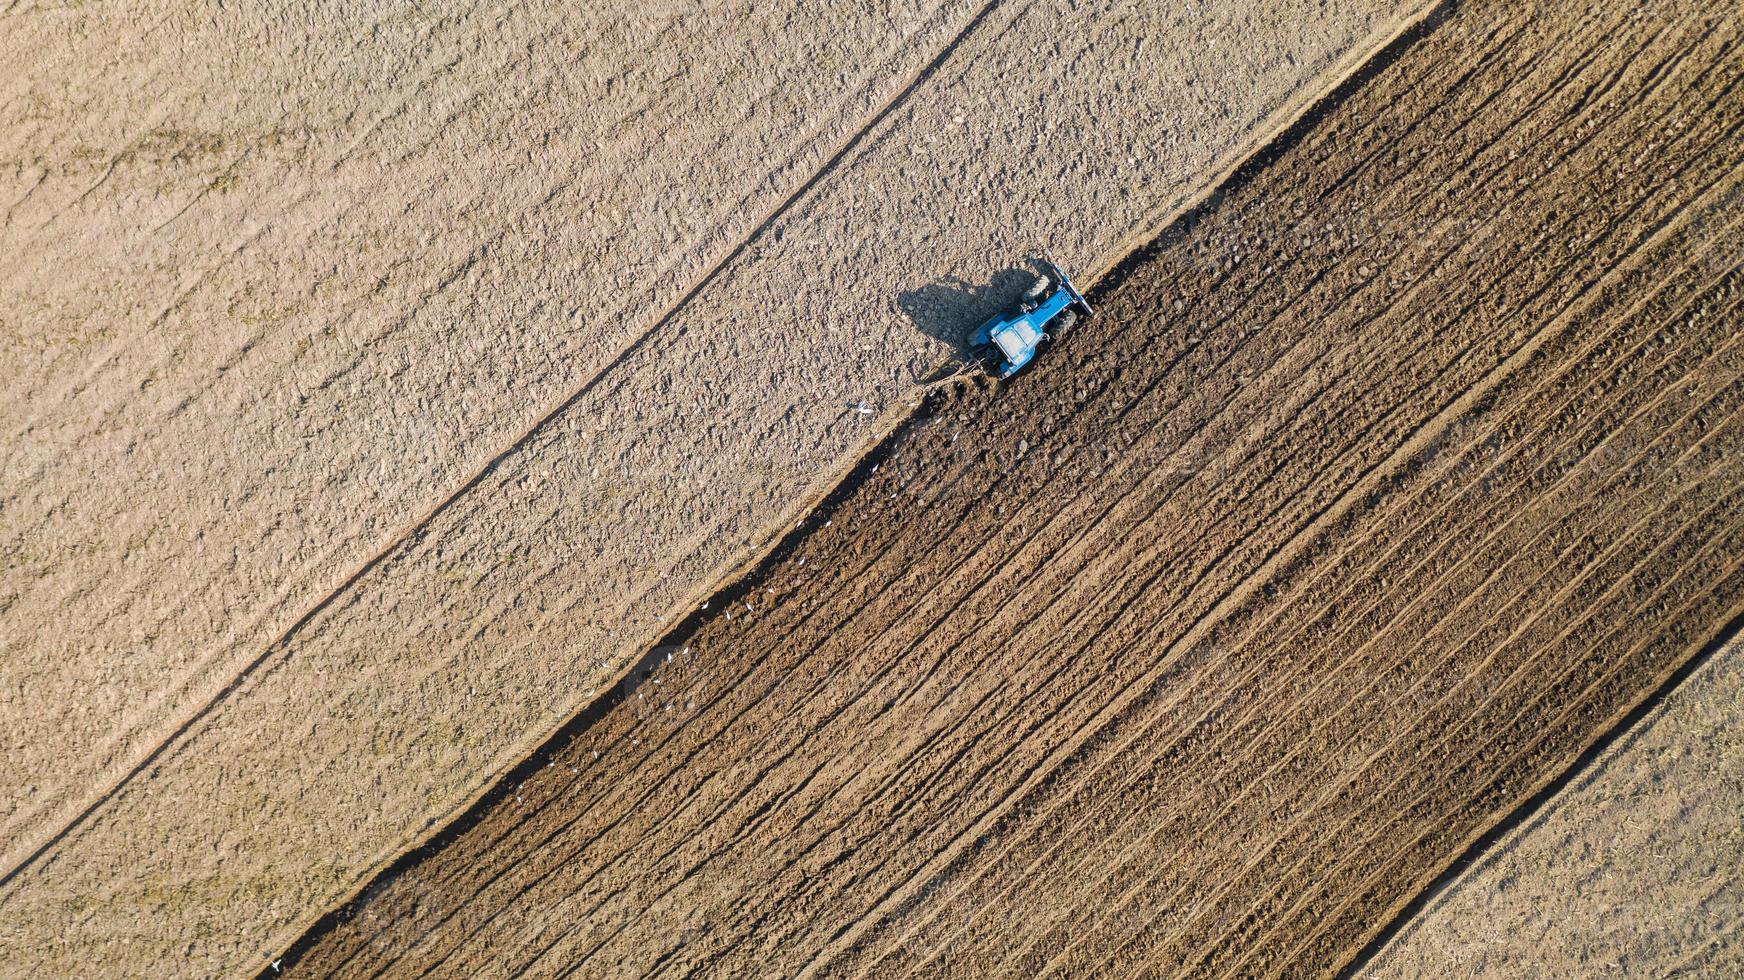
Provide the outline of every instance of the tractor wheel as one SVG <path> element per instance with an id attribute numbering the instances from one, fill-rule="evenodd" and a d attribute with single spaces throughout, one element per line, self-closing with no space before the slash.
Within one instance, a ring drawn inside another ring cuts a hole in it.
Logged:
<path id="1" fill-rule="evenodd" d="M 1076 310 L 1066 310 L 1055 320 L 1052 331 L 1056 338 L 1065 336 L 1077 322 L 1078 316 Z"/>
<path id="2" fill-rule="evenodd" d="M 1023 294 L 1021 298 L 1021 307 L 1026 312 L 1034 309 L 1048 291 L 1049 281 L 1044 277 L 1036 280 Z"/>

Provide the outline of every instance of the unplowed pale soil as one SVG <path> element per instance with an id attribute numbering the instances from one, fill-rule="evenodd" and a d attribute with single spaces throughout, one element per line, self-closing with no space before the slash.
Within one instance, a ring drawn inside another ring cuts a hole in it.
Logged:
<path id="1" fill-rule="evenodd" d="M 394 870 L 300 945 L 287 968 L 306 975 L 936 975 L 1321 974 L 1339 969 L 1474 838 L 1529 797 L 1739 613 L 1744 592 L 1744 413 L 1740 179 L 1744 153 L 1739 20 L 1697 6 L 1605 4 L 1595 11 L 1485 3 L 1462 6 L 1093 296 L 1101 314 L 996 397 L 966 385 L 892 442 L 856 485 L 736 593 L 720 596 L 620 691 L 431 852 Z"/>

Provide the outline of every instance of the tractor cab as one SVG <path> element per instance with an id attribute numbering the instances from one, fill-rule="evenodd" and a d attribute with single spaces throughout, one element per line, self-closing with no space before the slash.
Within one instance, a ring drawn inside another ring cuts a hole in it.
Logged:
<path id="1" fill-rule="evenodd" d="M 991 339 L 1008 361 L 1027 360 L 1030 355 L 1046 338 L 1027 317 L 1021 317 L 991 332 Z"/>

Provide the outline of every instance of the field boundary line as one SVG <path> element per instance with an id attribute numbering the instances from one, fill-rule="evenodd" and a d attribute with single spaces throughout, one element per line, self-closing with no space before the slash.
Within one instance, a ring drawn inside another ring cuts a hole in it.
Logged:
<path id="1" fill-rule="evenodd" d="M 1135 487 L 1132 491 L 1124 493 L 1110 501 L 1102 507 L 1103 517 L 1112 509 L 1130 502 L 1131 495 L 1140 491 L 1141 487 Z M 1180 485 L 1178 484 L 1163 491 L 1163 496 L 1155 503 L 1148 505 L 1153 511 L 1156 507 L 1161 506 L 1161 501 L 1172 497 L 1174 493 L 1180 489 Z M 923 751 L 927 744 L 928 746 L 939 737 L 945 736 L 956 729 L 948 729 L 940 732 L 930 739 L 923 745 L 915 747 L 915 751 Z M 1044 605 L 1044 609 L 1050 606 L 1059 599 L 1064 596 L 1064 592 L 1057 594 Z M 1127 407 L 1121 412 L 1129 411 L 1132 406 L 1137 404 L 1138 400 L 1148 396 L 1148 391 L 1147 394 L 1139 396 L 1129 403 Z M 1099 634 L 1107 629 L 1112 628 L 1114 621 L 1104 623 L 1098 628 L 1097 633 Z M 1078 545 L 1074 544 L 1069 544 L 1065 548 L 1059 549 L 1055 552 L 1070 550 Z M 894 772 L 886 777 L 886 781 L 899 775 L 899 772 Z M 916 643 L 920 642 L 927 637 L 923 636 L 910 644 L 910 648 Z M 1078 506 L 1076 502 L 1067 508 L 1068 511 Z M 1195 429 L 1195 432 L 1203 431 L 1204 425 Z M 1040 572 L 1034 572 L 1027 577 L 1032 578 Z M 1057 520 L 1060 515 L 1056 514 L 1050 521 Z M 1026 542 L 1025 547 L 1027 547 L 1030 539 L 1026 538 Z M 832 717 L 836 714 L 840 713 L 839 709 L 837 712 L 832 712 Z M 1160 385 L 1152 385 L 1153 390 Z M 996 570 L 1005 566 L 996 566 Z M 1180 450 L 1178 448 L 1175 453 L 1178 454 Z M 1101 519 L 1099 516 L 1098 522 L 1099 524 Z"/>
<path id="2" fill-rule="evenodd" d="M 1345 510 L 1379 480 L 1422 451 L 1434 436 L 1531 359 L 1559 324 L 1570 315 L 1566 312 L 1528 337 L 1519 348 L 1417 427 L 1393 452 L 1365 472 L 1344 493 L 1321 509 L 1309 524 L 1299 529 L 1253 572 L 1205 612 L 1177 642 L 1176 646 L 1191 646 L 1206 624 L 1224 610 L 1240 603 L 1322 527 Z M 953 860 L 966 841 L 980 834 L 1021 795 L 1028 792 L 1089 737 L 1089 731 L 1100 726 L 1123 710 L 1133 697 L 1129 692 L 1087 719 L 1077 733 L 1036 764 L 1022 782 L 965 829 L 906 883 L 896 886 L 873 907 L 840 930 L 825 947 L 818 950 L 799 971 L 801 977 L 816 975 L 822 964 L 850 946 L 908 892 L 916 882 Z M 1623 259 L 1635 258 L 1646 244 L 1656 244 L 1676 218 L 1689 209 L 1687 205 L 1638 238 L 1635 246 Z M 1603 285 L 1625 261 L 1621 259 L 1593 287 Z"/>
<path id="3" fill-rule="evenodd" d="M 966 23 L 906 84 L 885 101 L 805 180 L 736 243 L 656 319 L 652 326 L 632 340 L 590 377 L 492 455 L 455 488 L 423 512 L 269 642 L 266 649 L 162 739 L 131 768 L 47 838 L 0 875 L 0 890 L 42 859 L 152 765 L 177 741 L 232 695 L 290 641 L 399 548 L 417 536 L 552 421 L 590 392 L 598 383 L 663 332 L 677 314 L 718 278 L 758 239 L 845 161 L 871 132 L 944 64 L 1002 0 L 987 0 Z M 815 481 L 812 492 L 801 496 L 796 509 L 809 511 L 865 457 L 864 452 Z M 907 411 L 891 412 L 868 442 L 879 446 L 914 412 L 913 404 Z M 740 570 L 724 577 L 729 581 L 757 562 L 758 555 L 752 553 L 726 565 Z M 487 786 L 502 776 L 498 771 L 485 780 Z M 782 521 L 767 526 L 780 528 Z"/>
<path id="4" fill-rule="evenodd" d="M 1446 906 L 1442 903 L 1453 897 L 1460 878 L 1487 872 L 1523 843 L 1524 837 L 1539 831 L 1561 803 L 1559 796 L 1587 791 L 1622 755 L 1633 750 L 1641 738 L 1666 719 L 1668 707 L 1663 699 L 1647 704 L 1653 698 L 1666 698 L 1693 675 L 1711 663 L 1711 658 L 1731 650 L 1734 656 L 1744 652 L 1739 631 L 1727 632 L 1730 626 L 1744 627 L 1744 617 L 1725 625 L 1682 666 L 1674 667 L 1667 676 L 1668 689 L 1651 691 L 1638 707 L 1641 717 L 1595 739 L 1594 745 L 1571 762 L 1566 781 L 1556 790 L 1544 789 L 1503 818 L 1495 827 L 1473 838 L 1467 847 L 1416 897 L 1424 900 L 1414 912 L 1387 924 L 1398 928 L 1384 940 L 1377 938 L 1362 949 L 1361 954 L 1380 955 L 1394 941 L 1409 941 L 1428 917 Z M 1341 968 L 1340 977 L 1364 970 L 1369 960 L 1354 957 Z M 1529 802 L 1538 808 L 1526 813 Z"/>
<path id="5" fill-rule="evenodd" d="M 1214 206 L 1216 203 L 1216 199 L 1212 199 L 1211 204 Z M 1318 105 L 1322 103 L 1320 103 L 1315 104 Z M 1371 63 L 1373 60 L 1374 59 L 1371 59 Z M 1130 404 L 1128 407 L 1130 408 Z M 1204 196 L 1202 195 L 1201 195 L 1202 197 Z M 1239 167 L 1238 169 L 1240 169 Z"/>
<path id="6" fill-rule="evenodd" d="M 1306 92 L 1273 117 L 1273 123 L 1261 130 L 1259 146 L 1252 139 L 1222 161 L 1223 165 L 1201 191 L 1167 211 L 1163 219 L 1145 225 L 1146 231 L 1126 239 L 1135 251 L 1144 250 L 1172 226 L 1216 206 L 1227 186 L 1249 169 L 1261 167 L 1278 151 L 1278 144 L 1308 129 L 1322 107 L 1347 95 L 1407 46 L 1440 23 L 1455 5 L 1455 0 L 1435 0 L 1391 25 L 1391 30 L 1370 35 L 1369 44 L 1356 48 L 1337 64 L 1342 74 L 1326 73 L 1332 81 Z M 890 439 L 918 414 L 925 395 L 951 379 L 917 390 L 921 400 L 894 418 L 883 434 L 872 440 L 874 454 L 891 446 Z M 782 548 L 778 546 L 753 556 L 703 595 L 730 594 L 744 576 L 758 568 Z M 797 510 L 810 511 L 819 501 L 852 484 L 855 472 L 875 459 L 869 455 L 853 461 L 842 477 Z M 577 727 L 577 723 L 597 716 L 609 705 L 610 695 L 603 695 L 559 729 L 559 734 Z M 905 90 L 905 94 L 926 80 L 950 53 L 949 49 Z M 1098 270 L 1091 278 L 1103 277 L 1125 266 L 1131 254 Z M 293 961 L 313 933 L 321 931 L 318 925 L 297 939 L 289 955 Z M 954 49 L 998 1 L 994 0 L 977 15 L 977 19 L 949 47 Z M 392 864 L 436 846 L 428 843 L 410 849 Z M 325 914 L 324 919 L 338 919 L 351 902 L 346 902 Z M 781 539 L 783 545 L 795 536 L 791 533 Z"/>
<path id="7" fill-rule="evenodd" d="M 411 310 L 399 316 L 381 332 L 372 335 L 361 345 L 367 347 L 396 334 L 411 320 L 419 315 L 427 301 L 454 283 L 493 249 L 505 236 L 500 233 L 480 244 L 433 289 L 427 291 L 415 300 Z M 189 692 L 199 689 L 210 689 L 211 680 L 206 674 L 217 674 L 211 667 L 211 662 L 220 659 L 236 662 L 236 657 L 222 657 L 222 650 L 202 658 L 195 666 L 184 672 L 185 676 L 179 681 L 163 696 L 157 699 L 157 703 L 172 702 L 182 698 L 193 699 Z M 141 734 L 135 729 L 126 729 L 114 734 L 103 743 L 101 750 L 106 758 L 120 754 L 115 747 L 126 743 L 132 738 Z M 364 361 L 355 359 L 349 363 L 336 368 L 324 376 L 316 390 L 323 389 L 354 372 Z M 867 437 L 871 442 L 879 441 L 885 432 L 903 423 L 903 418 L 875 419 Z M 153 323 L 161 322 L 179 309 L 193 293 L 206 284 L 203 280 L 178 296 L 175 303 L 161 311 L 154 319 Z M 735 568 L 735 562 L 743 565 L 742 555 L 755 549 L 749 548 L 733 554 L 715 570 L 709 578 L 710 582 L 720 582 L 722 578 L 719 568 Z M 813 500 L 831 485 L 831 480 L 827 472 L 825 477 L 814 481 L 808 489 L 811 493 L 804 495 L 799 499 Z M 90 374 L 79 382 L 74 391 L 81 391 L 88 386 L 91 378 L 108 369 L 113 357 L 92 366 Z M 255 610 L 248 622 L 253 623 L 283 612 L 276 603 Z M 305 564 L 309 567 L 316 567 L 324 563 L 324 559 L 346 542 L 337 540 L 328 544 L 322 554 Z M 128 407 L 122 403 L 102 410 L 104 414 L 96 428 L 101 428 Z M 560 182 L 552 187 L 541 203 L 546 205 L 568 186 L 570 182 Z M 204 391 L 196 391 L 178 406 L 171 416 L 183 410 L 196 399 L 200 398 Z M 766 524 L 759 530 L 765 533 L 781 528 L 782 520 L 776 520 Z M 342 322 L 349 322 L 355 319 L 357 309 L 345 310 Z M 651 579 L 649 586 L 637 593 L 630 601 L 640 601 L 654 584 Z M 102 768 L 106 771 L 115 770 L 122 761 L 111 761 Z M 291 611 L 301 608 L 300 604 L 296 605 L 283 601 L 281 596 L 281 603 Z M 666 277 L 668 270 L 664 266 L 656 271 L 656 278 Z M 63 802 L 58 811 L 63 814 L 70 811 L 71 804 Z M 783 163 L 784 170 L 801 154 L 796 152 L 793 157 Z M 507 758 L 517 758 L 521 750 L 517 748 L 508 753 Z M 603 374 L 610 371 L 615 364 L 601 367 L 598 373 Z M 15 817 L 9 823 L 14 824 L 25 822 L 25 817 Z M 264 641 L 268 650 L 276 640 L 270 637 Z M 237 249 L 237 254 L 253 242 L 252 238 Z M 254 644 L 238 644 L 236 649 L 245 650 Z M 242 499 L 246 499 L 255 492 L 252 487 Z M 433 511 L 421 519 L 427 521 L 434 516 Z M 343 592 L 348 586 L 343 584 L 334 591 Z M 396 545 L 391 543 L 385 547 L 390 553 Z M 245 672 L 253 666 L 245 663 L 241 669 Z M 34 812 L 25 816 L 33 819 L 38 815 Z M 537 430 L 539 423 L 535 423 L 530 433 Z M 330 428 L 325 426 L 317 431 L 326 432 Z M 0 855 L 0 860 L 6 859 L 10 855 Z M 297 590 L 280 590 L 284 593 Z M 843 469 L 839 467 L 835 470 L 839 473 Z M 697 539 L 706 536 L 698 534 Z M 0 879 L 0 886 L 6 882 Z M 629 342 L 635 343 L 641 338 Z M 683 608 L 681 603 L 676 608 Z M 811 146 L 804 148 L 809 151 Z M 893 106 L 886 106 L 887 110 Z"/>

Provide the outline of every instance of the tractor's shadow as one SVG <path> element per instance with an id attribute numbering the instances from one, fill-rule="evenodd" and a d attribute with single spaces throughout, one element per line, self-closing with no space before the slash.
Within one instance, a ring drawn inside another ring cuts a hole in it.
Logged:
<path id="1" fill-rule="evenodd" d="M 984 321 L 1012 305 L 1041 273 L 1041 265 L 1032 263 L 1009 267 L 994 274 L 988 283 L 981 286 L 951 275 L 900 294 L 896 301 L 897 307 L 923 335 L 947 345 L 953 353 L 952 361 L 932 371 L 930 375 L 948 373 L 968 357 L 970 334 Z M 916 380 L 931 380 L 930 376 Z"/>

